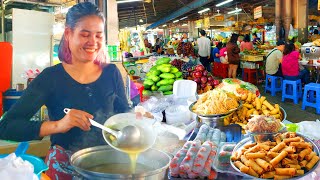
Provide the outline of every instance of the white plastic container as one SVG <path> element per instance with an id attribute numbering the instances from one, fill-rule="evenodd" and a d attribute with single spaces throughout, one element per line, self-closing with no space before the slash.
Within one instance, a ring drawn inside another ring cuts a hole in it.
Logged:
<path id="1" fill-rule="evenodd" d="M 175 105 L 168 107 L 165 111 L 166 119 L 166 123 L 170 125 L 171 124 L 186 123 L 190 121 L 190 115 L 189 111 L 188 106 L 176 105 Z"/>
<path id="2" fill-rule="evenodd" d="M 192 96 L 187 99 L 188 107 L 194 102 L 198 100 L 197 99 L 196 96 Z M 196 120 L 197 115 L 189 110 L 189 111 L 191 118 L 193 121 Z"/>

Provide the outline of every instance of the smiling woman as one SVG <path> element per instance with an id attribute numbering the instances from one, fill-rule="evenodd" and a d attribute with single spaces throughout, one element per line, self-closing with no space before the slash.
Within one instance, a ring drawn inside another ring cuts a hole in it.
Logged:
<path id="1" fill-rule="evenodd" d="M 62 63 L 56 65 L 45 69 L 39 76 L 32 81 L 21 97 L 0 121 L 0 139 L 19 141 L 25 141 L 39 139 L 50 135 L 51 147 L 45 160 L 50 169 L 45 173 L 53 180 L 60 179 L 67 180 L 72 179 L 71 175 L 65 173 L 59 165 L 69 166 L 69 155 L 73 152 L 86 148 L 106 144 L 102 136 L 101 130 L 97 128 L 90 128 L 89 118 L 94 119 L 102 125 L 110 116 L 120 113 L 127 112 L 129 107 L 125 94 L 124 87 L 120 72 L 115 65 L 107 64 L 103 49 L 105 42 L 105 36 L 104 32 L 105 22 L 103 15 L 96 6 L 88 2 L 76 4 L 69 10 L 66 17 L 66 27 L 59 46 L 59 58 Z M 44 122 L 30 121 L 31 117 L 44 105 L 47 107 L 50 120 Z M 71 108 L 70 112 L 66 116 L 63 111 L 64 108 Z"/>

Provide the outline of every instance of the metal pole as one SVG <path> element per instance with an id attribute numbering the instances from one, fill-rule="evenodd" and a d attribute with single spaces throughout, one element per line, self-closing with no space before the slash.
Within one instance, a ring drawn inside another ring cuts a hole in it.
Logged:
<path id="1" fill-rule="evenodd" d="M 2 39 L 3 41 L 7 40 L 5 38 L 5 5 L 3 0 L 1 2 L 1 13 L 2 11 L 1 16 L 1 25 Z"/>

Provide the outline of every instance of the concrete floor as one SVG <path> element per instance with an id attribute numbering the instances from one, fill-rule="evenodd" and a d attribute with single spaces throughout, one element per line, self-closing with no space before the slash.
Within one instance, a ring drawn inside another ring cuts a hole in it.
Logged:
<path id="1" fill-rule="evenodd" d="M 266 93 L 264 91 L 264 85 L 258 85 L 260 92 L 263 96 L 266 96 L 267 100 L 270 102 L 279 104 L 286 112 L 287 114 L 287 120 L 295 123 L 303 121 L 314 121 L 317 119 L 319 119 L 320 121 L 320 115 L 318 114 L 316 114 L 316 112 L 315 108 L 307 107 L 306 106 L 306 110 L 303 110 L 301 109 L 302 105 L 302 100 L 299 101 L 299 104 L 294 104 L 292 100 L 288 99 L 285 100 L 285 102 L 282 102 L 281 99 L 281 92 L 277 92 L 276 96 L 271 96 L 270 92 Z"/>

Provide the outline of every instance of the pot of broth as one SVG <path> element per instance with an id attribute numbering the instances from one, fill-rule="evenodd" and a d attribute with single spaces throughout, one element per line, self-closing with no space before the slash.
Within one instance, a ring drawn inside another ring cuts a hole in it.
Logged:
<path id="1" fill-rule="evenodd" d="M 70 159 L 70 162 L 76 172 L 80 174 L 85 179 L 93 179 L 97 180 L 102 179 L 125 179 L 148 180 L 160 180 L 165 179 L 167 169 L 171 160 L 170 156 L 163 152 L 158 150 L 153 149 L 149 149 L 139 154 L 135 166 L 133 173 L 131 161 L 129 157 L 126 153 L 116 150 L 109 146 L 97 146 L 95 147 L 87 148 L 79 151 L 73 154 Z"/>

